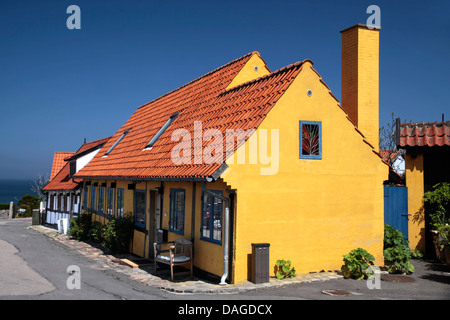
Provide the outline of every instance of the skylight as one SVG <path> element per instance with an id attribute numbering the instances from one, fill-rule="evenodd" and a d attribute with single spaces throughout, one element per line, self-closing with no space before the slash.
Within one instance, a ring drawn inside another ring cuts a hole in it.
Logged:
<path id="1" fill-rule="evenodd" d="M 109 149 L 103 156 L 104 157 L 108 156 L 110 153 L 120 142 L 128 133 L 131 130 L 129 129 L 123 132 L 123 133 L 118 139 Z"/>
<path id="2" fill-rule="evenodd" d="M 178 116 L 180 113 L 181 112 L 177 112 L 173 114 L 172 114 L 168 120 L 166 122 L 151 140 L 146 146 L 144 149 L 145 150 L 151 150 L 153 146 L 159 138 L 171 124 Z"/>

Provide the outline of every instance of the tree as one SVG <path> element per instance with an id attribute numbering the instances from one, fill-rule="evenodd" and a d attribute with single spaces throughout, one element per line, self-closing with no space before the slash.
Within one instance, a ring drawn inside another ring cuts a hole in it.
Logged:
<path id="1" fill-rule="evenodd" d="M 34 195 L 26 194 L 18 201 L 18 205 L 20 206 L 22 205 L 26 205 L 30 206 L 31 209 L 38 209 L 40 204 L 40 203 L 39 199 L 35 196 Z"/>
<path id="2" fill-rule="evenodd" d="M 392 119 L 390 123 L 388 123 L 386 127 L 382 126 L 379 130 L 379 146 L 380 150 L 384 153 L 386 161 L 394 168 L 394 163 L 397 158 L 393 155 L 397 155 L 404 156 L 405 150 L 397 148 L 396 133 L 396 119 L 392 111 Z"/>
<path id="3" fill-rule="evenodd" d="M 34 180 L 32 182 L 31 190 L 36 194 L 39 201 L 44 201 L 45 199 L 45 197 L 42 191 L 43 187 L 50 181 L 48 173 L 41 173 L 43 174 L 39 174 L 37 178 Z"/>

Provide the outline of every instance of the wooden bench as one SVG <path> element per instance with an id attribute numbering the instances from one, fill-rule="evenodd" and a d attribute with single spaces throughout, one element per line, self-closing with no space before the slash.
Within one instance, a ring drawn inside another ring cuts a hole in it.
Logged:
<path id="1" fill-rule="evenodd" d="M 181 275 L 190 274 L 191 280 L 193 277 L 193 267 L 192 242 L 186 239 L 180 238 L 174 241 L 161 243 L 154 243 L 154 263 L 155 275 L 157 275 L 158 262 L 159 263 L 165 264 L 170 266 L 171 276 L 171 282 L 174 278 L 174 267 L 179 266 L 183 267 L 188 269 L 190 271 L 182 272 L 177 272 L 177 275 Z"/>

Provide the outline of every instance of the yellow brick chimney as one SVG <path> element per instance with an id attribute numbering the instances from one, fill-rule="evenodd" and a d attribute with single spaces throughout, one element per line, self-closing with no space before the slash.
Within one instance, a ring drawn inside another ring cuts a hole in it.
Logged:
<path id="1" fill-rule="evenodd" d="M 369 29 L 366 25 L 358 24 L 342 31 L 342 97 L 341 97 L 343 109 L 347 112 L 350 118 L 366 138 L 369 143 L 378 151 L 379 147 L 379 28 Z"/>

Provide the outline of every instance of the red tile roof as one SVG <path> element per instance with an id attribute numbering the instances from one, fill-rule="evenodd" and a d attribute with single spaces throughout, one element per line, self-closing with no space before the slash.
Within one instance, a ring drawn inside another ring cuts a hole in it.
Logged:
<path id="1" fill-rule="evenodd" d="M 400 150 L 380 150 L 379 153 L 383 161 L 387 162 L 385 163 L 390 163 L 395 160 L 398 156 L 402 155 L 401 154 Z"/>
<path id="2" fill-rule="evenodd" d="M 281 69 L 270 74 L 230 89 L 225 90 L 252 55 L 259 53 L 253 52 L 229 63 L 167 94 L 140 107 L 136 111 L 111 139 L 107 142 L 93 160 L 77 173 L 76 177 L 92 178 L 96 177 L 113 178 L 207 178 L 219 168 L 221 164 L 194 164 L 194 121 L 201 121 L 203 134 L 207 129 L 218 129 L 222 133 L 223 141 L 217 142 L 224 146 L 227 129 L 256 129 L 276 102 L 282 95 L 299 72 L 302 66 L 300 62 Z M 191 135 L 191 164 L 175 164 L 171 157 L 171 150 L 180 142 L 170 140 L 175 129 L 186 129 Z M 147 144 L 174 112 L 182 112 L 156 142 L 151 150 L 144 150 Z M 128 128 L 130 131 L 108 156 L 104 157 L 105 153 L 119 138 Z M 203 141 L 203 147 L 209 145 L 211 141 Z"/>
<path id="3" fill-rule="evenodd" d="M 75 154 L 74 152 L 55 152 L 54 155 L 51 173 L 50 178 L 51 181 L 65 165 L 65 160 L 63 160 L 67 157 L 69 157 Z"/>
<path id="4" fill-rule="evenodd" d="M 85 142 L 76 153 L 71 153 L 73 154 L 69 156 L 64 159 L 65 161 L 69 161 L 76 158 L 81 156 L 86 153 L 93 151 L 93 150 L 103 146 L 111 137 L 108 137 L 100 139 L 90 142 Z"/>
<path id="5" fill-rule="evenodd" d="M 103 146 L 104 144 L 110 137 L 105 138 L 85 143 L 81 146 L 77 152 L 55 152 L 52 169 L 51 177 L 49 183 L 42 189 L 43 191 L 58 190 L 72 190 L 76 188 L 81 181 L 80 179 L 73 181 L 71 177 L 69 177 L 70 173 L 70 163 L 69 161 L 94 150 L 99 147 Z"/>
<path id="6" fill-rule="evenodd" d="M 443 122 L 438 122 L 426 123 L 422 122 L 414 123 L 406 123 L 400 125 L 400 147 L 421 147 L 426 146 L 430 147 L 437 146 L 450 146 L 450 121 Z"/>
<path id="7" fill-rule="evenodd" d="M 80 180 L 74 182 L 69 176 L 70 172 L 70 163 L 66 161 L 65 165 L 51 181 L 42 189 L 43 191 L 60 190 L 72 190 L 76 188 L 79 184 L 82 181 Z"/>

